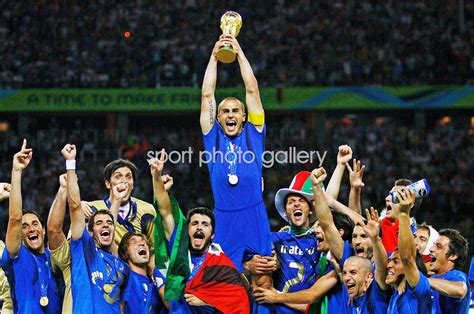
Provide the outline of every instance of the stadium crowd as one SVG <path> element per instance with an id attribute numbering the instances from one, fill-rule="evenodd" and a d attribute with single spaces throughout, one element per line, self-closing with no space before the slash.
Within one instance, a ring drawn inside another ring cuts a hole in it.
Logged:
<path id="1" fill-rule="evenodd" d="M 318 141 L 309 131 L 311 127 L 303 114 L 296 117 L 271 116 L 267 132 L 271 140 L 267 140 L 266 147 L 268 151 L 286 151 L 291 147 L 307 151 L 316 150 L 327 153 L 324 165 L 331 172 L 334 166 L 331 162 L 337 154 L 338 144 L 347 143 L 356 150 L 355 156 L 366 165 L 365 188 L 361 199 L 364 208 L 370 205 L 383 209 L 386 188 L 398 173 L 406 173 L 409 178 L 426 178 L 432 187 L 432 194 L 424 201 L 423 210 L 416 211 L 415 215 L 421 222 L 431 218 L 435 227 L 449 226 L 460 230 L 474 243 L 474 234 L 471 229 L 472 221 L 470 210 L 474 204 L 473 191 L 474 162 L 468 157 L 474 155 L 473 129 L 453 122 L 443 126 L 438 124 L 423 131 L 417 131 L 413 124 L 405 121 L 400 128 L 402 120 L 394 115 L 381 124 L 374 122 L 362 125 L 355 119 L 350 125 L 337 118 L 328 119 L 325 130 L 327 137 L 322 146 L 312 145 Z M 106 163 L 115 158 L 129 159 L 137 164 L 139 175 L 134 194 L 141 199 L 149 199 L 152 192 L 148 182 L 147 152 L 165 146 L 168 150 L 185 151 L 190 147 L 194 153 L 192 163 L 170 164 L 165 170 L 179 181 L 186 180 L 188 184 L 172 192 L 184 208 L 213 203 L 209 187 L 200 185 L 200 181 L 188 178 L 209 178 L 204 167 L 198 167 L 197 152 L 204 150 L 197 129 L 191 125 L 177 127 L 167 122 L 165 118 L 157 118 L 158 128 L 146 128 L 132 129 L 127 139 L 121 142 L 117 133 L 103 135 L 103 130 L 99 128 L 59 128 L 53 123 L 44 129 L 34 129 L 28 136 L 31 146 L 35 148 L 35 161 L 30 165 L 34 170 L 34 175 L 25 174 L 25 183 L 32 187 L 25 196 L 25 208 L 36 208 L 42 215 L 46 216 L 54 196 L 47 192 L 55 189 L 58 183 L 49 176 L 57 176 L 62 172 L 63 164 L 54 153 L 64 142 L 75 142 L 80 149 L 81 163 L 87 163 L 88 167 L 78 170 L 79 176 L 90 189 L 82 191 L 84 199 L 100 199 L 105 191 L 98 175 Z M 274 194 L 278 188 L 291 180 L 293 174 L 299 170 L 310 170 L 317 164 L 276 163 L 264 171 L 265 186 L 264 195 L 272 227 L 277 230 L 283 223 L 274 210 Z M 22 140 L 13 129 L 7 132 L 0 132 L 1 143 L 0 148 L 0 178 L 9 178 L 9 157 L 15 152 L 17 144 Z M 2 237 L 6 228 L 7 214 L 6 203 L 0 203 Z M 349 185 L 342 182 L 340 199 L 347 203 Z M 446 215 L 447 208 L 456 215 Z M 79 118 L 74 125 L 81 125 Z"/>
<path id="2" fill-rule="evenodd" d="M 460 30 L 458 1 L 429 2 L 423 1 L 312 1 L 308 0 L 288 1 L 240 1 L 226 2 L 198 0 L 180 1 L 149 1 L 117 2 L 104 1 L 63 3 L 46 1 L 25 2 L 7 1 L 0 13 L 0 28 L 2 59 L 0 66 L 0 88 L 67 87 L 145 87 L 168 86 L 199 86 L 210 42 L 220 34 L 219 18 L 227 9 L 234 9 L 243 16 L 243 26 L 239 39 L 247 47 L 252 47 L 248 57 L 255 62 L 253 66 L 261 86 L 294 86 L 384 84 L 398 85 L 429 84 L 467 84 L 474 76 L 474 2 L 465 0 L 464 33 Z M 241 83 L 233 66 L 223 67 L 219 80 L 221 85 L 234 86 Z M 130 37 L 124 38 L 125 31 L 130 31 Z"/>
<path id="3" fill-rule="evenodd" d="M 430 209 L 414 213 L 420 221 L 432 220 L 433 226 L 440 227 L 442 223 L 460 230 L 474 242 L 474 234 L 471 230 L 472 218 L 469 210 L 474 205 L 473 192 L 474 163 L 470 157 L 474 154 L 473 129 L 452 124 L 435 126 L 423 131 L 417 131 L 413 125 L 401 124 L 401 119 L 393 117 L 382 124 L 361 125 L 344 123 L 339 119 L 329 119 L 324 132 L 328 135 L 322 147 L 317 147 L 317 141 L 311 133 L 311 126 L 301 114 L 298 119 L 272 116 L 267 131 L 272 140 L 267 142 L 267 149 L 271 151 L 286 151 L 291 147 L 307 151 L 316 150 L 327 153 L 324 165 L 331 172 L 334 166 L 329 161 L 336 157 L 338 144 L 347 143 L 352 147 L 357 148 L 356 155 L 366 166 L 366 187 L 362 196 L 363 207 L 371 206 L 383 208 L 386 187 L 390 185 L 391 178 L 398 173 L 406 173 L 409 178 L 425 178 L 432 184 L 432 193 L 422 206 Z M 79 176 L 92 188 L 83 191 L 85 200 L 100 198 L 104 190 L 97 174 L 110 159 L 123 158 L 133 161 L 137 166 L 140 174 L 148 173 L 147 151 L 154 151 L 159 147 L 165 147 L 169 150 L 185 151 L 190 147 L 196 153 L 203 150 L 198 131 L 191 126 L 175 128 L 164 119 L 157 123 L 162 127 L 131 130 L 127 140 L 121 141 L 117 133 L 110 134 L 99 128 L 60 129 L 52 123 L 50 128 L 35 130 L 28 137 L 32 146 L 36 148 L 35 161 L 31 166 L 35 175 L 25 175 L 25 181 L 31 187 L 25 198 L 25 208 L 36 208 L 45 216 L 54 197 L 47 192 L 55 189 L 58 183 L 47 178 L 61 174 L 63 164 L 53 154 L 65 141 L 76 142 L 81 151 L 81 158 L 89 167 L 79 170 Z M 283 225 L 274 211 L 274 195 L 278 187 L 289 181 L 298 169 L 310 170 L 315 164 L 294 164 L 277 163 L 264 171 L 265 185 L 264 193 L 271 224 L 275 229 Z M 190 180 L 187 185 L 180 188 L 181 194 L 176 196 L 185 209 L 196 203 L 202 205 L 212 203 L 210 187 L 202 186 L 200 180 Z M 0 149 L 0 178 L 8 178 L 9 157 L 13 154 L 20 139 L 14 130 L 0 133 L 2 139 Z M 166 170 L 180 181 L 188 177 L 209 178 L 204 168 L 196 166 L 198 162 L 197 153 L 193 155 L 193 164 L 169 164 Z M 139 198 L 148 199 L 151 192 L 147 177 L 140 175 L 135 187 L 135 193 Z M 0 203 L 2 231 L 6 229 L 7 213 L 5 203 Z M 341 200 L 347 201 L 349 185 L 342 182 Z M 448 207 L 455 215 L 445 215 Z"/>

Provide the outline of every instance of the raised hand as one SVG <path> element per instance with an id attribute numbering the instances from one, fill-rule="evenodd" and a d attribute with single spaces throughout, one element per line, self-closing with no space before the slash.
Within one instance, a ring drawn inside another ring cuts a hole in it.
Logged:
<path id="1" fill-rule="evenodd" d="M 415 201 L 415 195 L 414 191 L 408 188 L 402 188 L 398 193 L 397 191 L 396 196 L 400 204 L 400 210 L 399 208 L 400 213 L 405 213 L 409 214 L 410 213 L 410 209 L 412 208 Z"/>
<path id="2" fill-rule="evenodd" d="M 220 36 L 224 38 L 223 39 L 227 41 L 228 40 L 230 41 L 230 45 L 231 45 L 234 51 L 234 52 L 238 54 L 241 50 L 241 49 L 240 45 L 235 36 L 234 36 L 230 34 L 224 34 Z"/>
<path id="3" fill-rule="evenodd" d="M 346 165 L 347 170 L 348 169 L 349 173 L 350 183 L 351 187 L 360 189 L 361 188 L 365 186 L 365 185 L 362 180 L 365 168 L 365 166 L 361 164 L 360 160 L 353 159 L 353 167 L 351 168 L 348 162 Z"/>
<path id="4" fill-rule="evenodd" d="M 8 199 L 10 197 L 11 185 L 8 183 L 0 183 L 0 201 L 5 200 L 3 199 Z"/>
<path id="5" fill-rule="evenodd" d="M 227 35 L 223 34 L 218 38 L 220 39 L 216 42 L 212 52 L 212 55 L 215 56 L 219 49 L 224 46 L 233 46 L 232 35 Z M 235 48 L 234 49 L 235 51 Z"/>
<path id="6" fill-rule="evenodd" d="M 169 175 L 162 175 L 161 177 L 162 183 L 163 181 L 164 187 L 166 192 L 170 192 L 169 191 L 172 187 L 174 183 L 173 177 Z"/>
<path id="7" fill-rule="evenodd" d="M 65 173 L 66 174 L 61 174 L 59 178 L 60 188 L 66 188 L 67 186 L 67 174 Z"/>
<path id="8" fill-rule="evenodd" d="M 122 201 L 127 195 L 129 190 L 129 186 L 127 183 L 123 182 L 118 184 L 112 189 L 114 201 L 115 200 L 122 202 Z"/>
<path id="9" fill-rule="evenodd" d="M 326 170 L 322 167 L 320 168 L 314 169 L 311 173 L 311 179 L 313 186 L 316 186 L 322 183 L 326 179 L 327 175 Z"/>
<path id="10" fill-rule="evenodd" d="M 338 149 L 337 162 L 338 164 L 342 164 L 344 165 L 348 163 L 352 158 L 352 150 L 350 146 L 346 145 L 340 145 Z"/>
<path id="11" fill-rule="evenodd" d="M 32 148 L 26 148 L 27 142 L 24 138 L 22 146 L 20 151 L 15 154 L 13 158 L 13 170 L 16 171 L 23 171 L 29 164 L 32 158 L 32 154 L 33 154 Z"/>
<path id="12" fill-rule="evenodd" d="M 379 217 L 378 211 L 371 207 L 370 210 L 366 208 L 365 210 L 366 214 L 367 222 L 365 225 L 362 225 L 363 229 L 366 234 L 371 240 L 376 240 L 379 235 L 380 230 Z"/>
<path id="13" fill-rule="evenodd" d="M 157 158 L 156 157 L 148 160 L 148 164 L 150 165 L 150 169 L 152 177 L 155 178 L 162 175 L 163 167 L 164 169 L 165 159 L 165 149 L 162 149 L 160 152 L 160 157 L 159 159 Z"/>
<path id="14" fill-rule="evenodd" d="M 63 156 L 66 160 L 75 160 L 77 152 L 76 147 L 74 144 L 66 144 L 62 150 L 61 151 L 61 152 Z"/>

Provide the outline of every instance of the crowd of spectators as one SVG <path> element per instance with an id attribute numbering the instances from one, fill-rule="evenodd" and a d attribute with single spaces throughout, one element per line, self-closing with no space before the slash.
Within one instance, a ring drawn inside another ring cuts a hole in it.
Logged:
<path id="1" fill-rule="evenodd" d="M 400 119 L 394 116 L 368 123 L 361 123 L 356 119 L 348 121 L 338 118 L 328 118 L 325 127 L 325 138 L 318 146 L 314 127 L 304 115 L 298 117 L 270 116 L 267 132 L 266 149 L 272 151 L 288 151 L 290 146 L 299 150 L 318 151 L 321 157 L 327 151 L 322 165 L 331 173 L 336 164 L 338 145 L 349 144 L 353 149 L 355 158 L 361 159 L 366 168 L 364 179 L 365 185 L 362 194 L 362 206 L 384 209 L 386 197 L 396 178 L 408 178 L 414 180 L 426 178 L 431 187 L 431 192 L 415 215 L 419 222 L 430 221 L 436 227 L 454 227 L 474 243 L 474 233 L 471 228 L 473 222 L 471 211 L 474 205 L 474 159 L 474 128 L 453 123 L 428 128 L 421 132 L 405 120 L 403 126 Z M 58 186 L 58 177 L 64 170 L 64 160 L 59 153 L 65 143 L 77 143 L 79 154 L 77 170 L 80 182 L 82 198 L 86 200 L 102 199 L 106 193 L 101 174 L 104 167 L 108 162 L 118 157 L 129 158 L 139 167 L 139 174 L 134 193 L 139 198 L 150 201 L 152 194 L 151 178 L 146 160 L 150 151 L 158 151 L 163 147 L 170 151 L 186 151 L 192 149 L 192 162 L 168 163 L 164 169 L 174 177 L 175 186 L 172 192 L 185 209 L 198 205 L 213 206 L 208 172 L 205 165 L 199 168 L 199 151 L 203 150 L 199 124 L 193 123 L 173 124 L 164 117 L 156 120 L 157 128 L 130 130 L 128 138 L 124 140 L 99 128 L 57 128 L 54 124 L 49 128 L 32 131 L 28 138 L 30 147 L 34 148 L 34 159 L 31 165 L 34 171 L 24 172 L 24 208 L 37 209 L 46 217 Z M 311 170 L 319 164 L 317 159 L 312 163 L 276 162 L 272 167 L 264 168 L 265 189 L 264 195 L 272 228 L 276 231 L 283 223 L 274 206 L 274 194 L 280 188 L 288 186 L 294 174 L 301 170 Z M 10 177 L 11 158 L 18 149 L 22 137 L 14 129 L 0 133 L 0 182 L 8 182 Z M 7 202 L 1 202 L 0 207 L 1 223 L 0 230 L 4 232 L 7 219 Z M 346 204 L 349 191 L 347 174 L 341 187 L 340 200 Z M 70 125 L 81 125 L 79 120 Z"/>
<path id="2" fill-rule="evenodd" d="M 2 54 L 0 65 L 0 89 L 44 87 L 124 87 L 199 86 L 209 54 L 220 33 L 219 18 L 228 9 L 237 10 L 243 17 L 243 27 L 238 38 L 253 66 L 261 86 L 293 86 L 379 84 L 462 84 L 471 82 L 474 75 L 474 1 L 465 0 L 464 19 L 460 19 L 458 1 L 375 1 L 371 0 L 327 1 L 300 0 L 292 1 L 220 1 L 198 0 L 166 1 L 55 1 L 6 1 L 0 13 L 0 50 Z M 223 67 L 219 75 L 219 86 L 240 84 L 235 76 L 236 64 Z M 128 38 L 124 36 L 124 32 L 131 32 Z"/>

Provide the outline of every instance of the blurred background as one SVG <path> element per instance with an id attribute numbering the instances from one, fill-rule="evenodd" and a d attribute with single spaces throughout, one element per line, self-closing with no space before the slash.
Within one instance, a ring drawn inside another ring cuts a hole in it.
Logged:
<path id="1" fill-rule="evenodd" d="M 474 198 L 474 0 L 442 1 L 224 1 L 189 0 L 185 1 L 86 1 L 66 4 L 61 1 L 5 2 L 0 13 L 0 182 L 10 181 L 11 159 L 25 137 L 34 151 L 33 161 L 24 175 L 23 187 L 24 207 L 38 210 L 46 217 L 58 186 L 58 177 L 64 170 L 64 160 L 59 152 L 65 143 L 75 143 L 79 148 L 78 169 L 82 198 L 86 200 L 102 199 L 106 194 L 101 171 L 108 162 L 119 157 L 132 160 L 140 170 L 133 195 L 150 202 L 152 198 L 151 179 L 146 161 L 148 150 L 186 150 L 191 146 L 196 155 L 203 147 L 199 124 L 200 86 L 211 51 L 220 34 L 219 18 L 228 9 L 238 11 L 244 19 L 238 39 L 252 66 L 259 83 L 267 121 L 266 149 L 276 151 L 295 147 L 299 150 L 327 152 L 323 165 L 329 172 L 335 168 L 338 145 L 348 144 L 366 167 L 362 197 L 362 207 L 384 208 L 387 194 L 397 178 L 427 179 L 432 189 L 416 216 L 418 223 L 425 221 L 438 229 L 448 227 L 457 229 L 474 244 L 473 218 Z M 199 167 L 195 157 L 193 163 L 167 164 L 165 171 L 174 177 L 173 193 L 184 209 L 200 205 L 214 207 L 207 167 Z M 298 164 L 287 163 L 264 169 L 265 188 L 264 195 L 273 231 L 284 225 L 274 206 L 274 195 L 279 188 L 288 187 L 295 173 L 319 167 L 317 163 Z M 244 99 L 244 90 L 237 64 L 219 64 L 217 102 L 230 94 Z M 8 214 L 8 201 L 0 202 L 0 238 L 4 239 Z M 346 173 L 338 199 L 347 204 L 350 180 Z"/>

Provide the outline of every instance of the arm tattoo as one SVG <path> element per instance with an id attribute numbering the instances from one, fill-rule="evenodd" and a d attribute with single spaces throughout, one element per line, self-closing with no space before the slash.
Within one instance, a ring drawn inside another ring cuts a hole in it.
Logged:
<path id="1" fill-rule="evenodd" d="M 209 106 L 209 120 L 211 125 L 213 124 L 215 119 L 215 115 L 214 111 L 215 101 L 214 99 L 210 99 L 208 102 Z"/>

